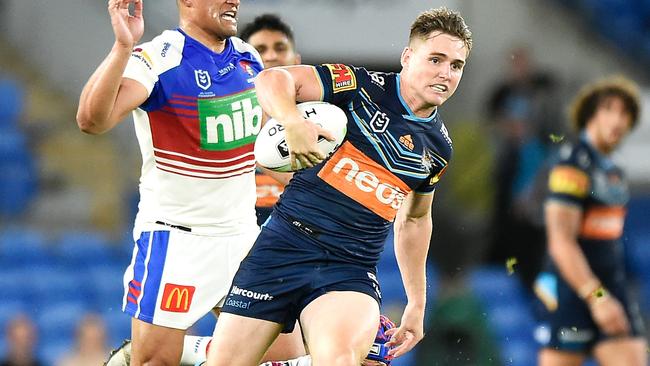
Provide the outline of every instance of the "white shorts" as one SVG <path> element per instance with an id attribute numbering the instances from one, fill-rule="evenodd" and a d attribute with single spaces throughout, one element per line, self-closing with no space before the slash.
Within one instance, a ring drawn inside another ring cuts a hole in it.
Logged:
<path id="1" fill-rule="evenodd" d="M 142 231 L 135 243 L 132 260 L 124 275 L 124 286 L 123 311 L 133 317 L 152 324 L 179 329 L 187 329 L 216 306 L 221 306 L 229 290 L 231 283 L 240 263 L 250 250 L 260 231 L 253 229 L 250 233 L 228 236 L 221 236 L 198 234 L 160 225 L 148 225 L 147 229 Z"/>

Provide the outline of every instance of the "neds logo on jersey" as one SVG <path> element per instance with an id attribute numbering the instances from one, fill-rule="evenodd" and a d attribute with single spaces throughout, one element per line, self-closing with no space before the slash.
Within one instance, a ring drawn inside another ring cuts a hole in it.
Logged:
<path id="1" fill-rule="evenodd" d="M 199 98 L 198 104 L 200 123 L 201 147 L 206 150 L 228 150 L 254 143 L 255 139 L 261 128 L 262 122 L 262 109 L 259 105 L 254 88 L 241 93 L 218 98 Z"/>
<path id="2" fill-rule="evenodd" d="M 392 221 L 410 189 L 402 180 L 362 153 L 349 142 L 345 142 L 319 171 L 318 176 L 330 185 L 339 191 L 388 221 Z"/>

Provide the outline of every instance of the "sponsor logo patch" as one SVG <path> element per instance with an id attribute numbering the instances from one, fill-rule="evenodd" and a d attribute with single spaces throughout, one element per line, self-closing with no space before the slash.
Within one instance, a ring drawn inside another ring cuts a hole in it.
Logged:
<path id="1" fill-rule="evenodd" d="M 589 176 L 584 172 L 576 168 L 569 166 L 558 166 L 551 171 L 549 178 L 549 188 L 552 193 L 565 194 L 581 198 L 586 197 L 589 192 L 590 186 Z"/>
<path id="2" fill-rule="evenodd" d="M 142 62 L 149 70 L 153 70 L 153 63 L 151 59 L 147 53 L 141 48 L 135 48 L 130 56 Z"/>
<path id="3" fill-rule="evenodd" d="M 184 286 L 170 283 L 166 283 L 164 289 L 161 304 L 160 306 L 161 310 L 172 312 L 187 313 L 190 308 L 195 290 L 195 286 Z"/>
<path id="4" fill-rule="evenodd" d="M 407 135 L 400 136 L 399 140 L 400 144 L 410 151 L 413 151 L 414 147 L 413 141 L 411 135 L 409 134 Z"/>
<path id="5" fill-rule="evenodd" d="M 365 155 L 349 142 L 345 142 L 319 171 L 318 176 L 331 186 L 376 214 L 388 221 L 392 221 L 406 196 L 410 191 L 410 187 L 397 177 L 382 166 Z"/>
<path id="6" fill-rule="evenodd" d="M 351 90 L 355 90 L 357 86 L 356 76 L 350 67 L 342 64 L 324 64 L 329 69 L 332 80 L 333 93 L 336 93 Z"/>

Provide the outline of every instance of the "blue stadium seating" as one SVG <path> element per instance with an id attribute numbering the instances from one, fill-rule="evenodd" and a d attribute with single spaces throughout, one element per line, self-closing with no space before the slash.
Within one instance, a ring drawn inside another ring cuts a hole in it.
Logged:
<path id="1" fill-rule="evenodd" d="M 40 334 L 40 338 L 43 344 L 54 343 L 64 340 L 70 342 L 74 339 L 74 334 L 79 321 L 89 310 L 87 306 L 84 302 L 66 301 L 48 304 L 47 306 L 39 309 L 36 315 L 36 323 Z"/>
<path id="2" fill-rule="evenodd" d="M 112 308 L 102 311 L 101 315 L 107 327 L 107 335 L 108 339 L 107 341 L 112 347 L 116 347 L 121 344 L 124 339 L 131 339 L 130 333 L 131 317 L 121 311 L 121 302 L 120 304 Z"/>
<path id="3" fill-rule="evenodd" d="M 26 140 L 22 132 L 12 126 L 0 126 L 0 170 L 2 173 L 0 176 L 0 216 L 5 216 L 9 217 L 21 214 L 27 209 L 29 203 L 37 192 L 37 171 L 34 159 L 26 144 Z"/>
<path id="4" fill-rule="evenodd" d="M 59 263 L 66 266 L 77 269 L 82 269 L 96 266 L 117 265 L 117 251 L 111 246 L 109 241 L 104 234 L 96 231 L 70 231 L 63 234 L 55 245 L 56 255 Z"/>
<path id="5" fill-rule="evenodd" d="M 122 301 L 124 291 L 123 284 L 124 267 L 114 266 L 98 266 L 88 269 L 85 273 L 86 280 L 91 286 L 89 293 L 95 308 L 101 311 L 108 311 L 112 309 L 121 309 Z"/>
<path id="6" fill-rule="evenodd" d="M 0 233 L 0 270 L 8 270 L 14 268 L 23 268 L 35 265 L 43 265 L 52 263 L 52 257 L 47 245 L 46 239 L 41 232 L 22 227 L 12 227 L 4 229 Z"/>
<path id="7" fill-rule="evenodd" d="M 19 81 L 9 77 L 2 75 L 0 77 L 0 126 L 13 125 L 19 118 L 22 112 L 23 113 L 25 94 L 23 87 Z"/>

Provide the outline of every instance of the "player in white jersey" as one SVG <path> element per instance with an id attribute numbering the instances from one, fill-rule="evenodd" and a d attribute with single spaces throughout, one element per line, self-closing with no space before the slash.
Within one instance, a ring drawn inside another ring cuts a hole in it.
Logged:
<path id="1" fill-rule="evenodd" d="M 132 346 L 131 365 L 178 365 L 186 329 L 215 306 L 220 306 L 241 260 L 247 253 L 258 232 L 255 215 L 255 188 L 253 144 L 262 123 L 262 115 L 253 86 L 253 78 L 262 68 L 262 62 L 254 48 L 235 37 L 240 0 L 178 0 L 180 28 L 164 32 L 151 41 L 135 47 L 144 33 L 143 0 L 109 0 L 108 5 L 115 41 L 111 51 L 87 82 L 81 94 L 77 116 L 79 128 L 88 134 L 99 134 L 111 130 L 132 111 L 143 159 L 139 209 L 134 228 L 135 247 L 132 261 L 124 276 L 125 290 L 123 308 L 132 318 Z M 286 359 L 302 354 L 302 341 L 297 338 L 295 354 L 287 347 Z"/>

